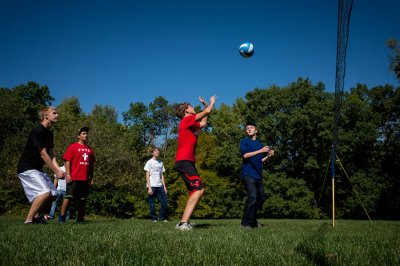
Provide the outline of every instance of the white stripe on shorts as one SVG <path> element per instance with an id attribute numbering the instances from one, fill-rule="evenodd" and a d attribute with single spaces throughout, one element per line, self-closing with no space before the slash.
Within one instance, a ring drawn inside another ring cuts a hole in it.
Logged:
<path id="1" fill-rule="evenodd" d="M 24 189 L 26 197 L 27 197 L 30 203 L 37 197 L 46 193 L 51 192 L 52 195 L 55 196 L 57 195 L 57 190 L 49 177 L 46 173 L 35 170 L 28 170 L 24 172 L 19 174 L 18 175 Z"/>

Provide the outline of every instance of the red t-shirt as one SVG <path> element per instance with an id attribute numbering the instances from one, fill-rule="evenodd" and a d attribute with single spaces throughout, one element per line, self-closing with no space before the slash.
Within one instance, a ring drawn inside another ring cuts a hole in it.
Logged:
<path id="1" fill-rule="evenodd" d="M 87 145 L 76 142 L 70 145 L 64 155 L 63 158 L 64 161 L 69 161 L 70 163 L 71 171 L 70 175 L 72 180 L 82 180 L 84 181 L 88 179 L 90 173 L 90 169 L 93 165 L 95 161 L 93 150 Z"/>
<path id="2" fill-rule="evenodd" d="M 197 144 L 197 140 L 200 128 L 200 123 L 195 120 L 196 115 L 194 113 L 193 115 L 185 116 L 181 121 L 179 125 L 178 132 L 178 146 L 175 161 L 187 160 L 195 162 L 195 157 Z"/>

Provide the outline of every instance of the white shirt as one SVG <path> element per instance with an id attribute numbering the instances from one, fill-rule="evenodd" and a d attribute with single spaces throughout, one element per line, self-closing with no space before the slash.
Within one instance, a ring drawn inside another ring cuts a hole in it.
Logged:
<path id="1" fill-rule="evenodd" d="M 66 178 L 62 178 L 64 179 L 58 179 L 57 182 L 57 190 L 61 190 L 66 191 Z M 63 173 L 66 173 L 65 166 L 61 166 L 60 168 Z"/>
<path id="2" fill-rule="evenodd" d="M 144 170 L 149 173 L 150 186 L 153 187 L 159 187 L 163 186 L 161 178 L 162 178 L 162 173 L 166 171 L 165 170 L 163 163 L 159 160 L 156 160 L 152 158 L 151 159 L 147 161 L 144 167 Z"/>

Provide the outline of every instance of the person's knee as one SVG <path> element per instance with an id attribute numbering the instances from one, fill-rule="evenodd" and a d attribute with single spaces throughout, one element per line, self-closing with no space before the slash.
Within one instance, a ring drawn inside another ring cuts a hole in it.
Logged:
<path id="1" fill-rule="evenodd" d="M 247 203 L 250 204 L 255 204 L 257 200 L 257 196 L 252 194 L 249 194 L 248 196 Z"/>

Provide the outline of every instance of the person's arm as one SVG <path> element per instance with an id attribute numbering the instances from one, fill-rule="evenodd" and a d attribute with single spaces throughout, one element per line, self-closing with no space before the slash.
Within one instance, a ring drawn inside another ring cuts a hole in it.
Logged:
<path id="1" fill-rule="evenodd" d="M 89 182 L 90 186 L 93 186 L 94 184 L 94 166 L 93 162 L 91 162 L 89 172 Z"/>
<path id="2" fill-rule="evenodd" d="M 153 193 L 150 182 L 150 172 L 148 171 L 146 171 L 146 177 L 147 187 L 147 191 L 148 195 L 153 195 Z"/>
<path id="3" fill-rule="evenodd" d="M 42 148 L 40 148 L 39 151 L 41 157 L 46 164 L 53 172 L 56 176 L 56 178 L 63 178 L 64 176 L 64 174 L 60 169 L 55 159 L 55 157 L 53 153 L 54 158 L 51 158 L 49 154 L 47 152 L 45 147 Z"/>
<path id="4" fill-rule="evenodd" d="M 252 157 L 261 153 L 268 153 L 269 151 L 269 146 L 264 146 L 264 147 L 258 150 L 251 152 L 245 153 L 243 156 L 243 158 L 247 158 L 245 159 Z"/>
<path id="5" fill-rule="evenodd" d="M 63 163 L 65 163 L 66 175 L 66 182 L 68 183 L 72 182 L 71 173 L 71 166 L 70 161 L 67 160 Z"/>
<path id="6" fill-rule="evenodd" d="M 54 177 L 55 177 L 53 183 L 56 188 L 57 188 L 58 184 L 58 177 L 57 179 L 55 174 Z"/>
<path id="7" fill-rule="evenodd" d="M 268 160 L 268 159 L 274 155 L 274 150 L 269 150 L 268 155 L 264 157 L 263 157 L 262 161 L 263 163 Z"/>
<path id="8" fill-rule="evenodd" d="M 165 183 L 164 175 L 165 174 L 161 173 L 161 178 L 162 184 L 164 188 L 165 193 L 167 194 L 167 189 Z"/>
<path id="9" fill-rule="evenodd" d="M 200 100 L 204 107 L 203 111 L 197 114 L 195 119 L 196 121 L 200 121 L 200 128 L 206 127 L 208 116 L 211 112 L 215 103 L 215 101 L 217 97 L 214 94 L 210 99 L 210 103 L 208 106 L 207 104 L 202 97 L 199 97 Z"/>

